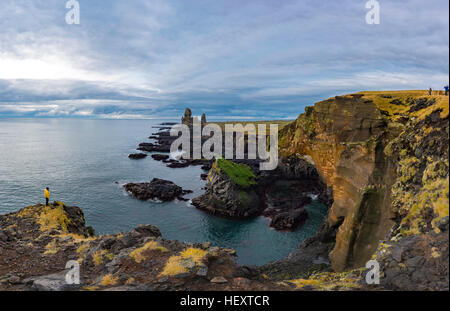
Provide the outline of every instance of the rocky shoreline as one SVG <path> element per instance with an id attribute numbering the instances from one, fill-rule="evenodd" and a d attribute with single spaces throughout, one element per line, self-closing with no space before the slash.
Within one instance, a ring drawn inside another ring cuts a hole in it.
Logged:
<path id="1" fill-rule="evenodd" d="M 90 291 L 97 290 L 129 291 L 142 290 L 151 291 L 174 290 L 281 290 L 286 288 L 266 279 L 251 268 L 238 266 L 234 261 L 235 250 L 212 246 L 208 243 L 184 243 L 164 239 L 158 228 L 150 225 L 142 225 L 127 233 L 113 234 L 98 236 L 94 235 L 93 229 L 85 226 L 84 213 L 77 207 L 70 207 L 61 202 L 55 202 L 49 206 L 39 205 L 26 207 L 17 212 L 0 217 L 0 290 L 49 290 L 53 291 L 72 290 Z M 75 260 L 80 264 L 81 285 L 69 285 L 65 283 L 66 262 L 70 260 Z"/>
<path id="2" fill-rule="evenodd" d="M 330 207 L 332 200 L 332 196 L 320 177 L 313 164 L 300 157 L 292 157 L 281 159 L 279 166 L 275 171 L 259 171 L 259 160 L 232 160 L 226 162 L 235 175 L 233 180 L 225 170 L 221 170 L 217 161 L 202 159 L 173 159 L 167 154 L 170 150 L 170 145 L 177 137 L 170 136 L 169 127 L 162 125 L 154 127 L 160 130 L 148 138 L 155 139 L 155 143 L 140 143 L 138 149 L 148 152 L 159 152 L 151 154 L 152 160 L 164 162 L 168 168 L 182 168 L 190 166 L 200 166 L 205 171 L 200 177 L 207 181 L 204 194 L 192 200 L 192 205 L 197 208 L 213 215 L 234 219 L 240 219 L 262 215 L 271 218 L 270 226 L 277 230 L 284 231 L 291 231 L 296 229 L 304 223 L 308 216 L 304 206 L 312 202 L 311 196 L 318 197 L 321 202 Z M 152 185 L 134 184 L 125 185 L 127 191 L 133 194 L 133 196 L 144 200 L 157 197 L 150 193 L 146 195 Z M 241 185 L 235 182 L 245 170 L 254 176 L 254 185 Z M 191 109 L 187 108 L 180 122 L 192 128 L 193 120 Z M 206 124 L 206 117 L 204 114 L 201 121 L 202 125 Z M 170 199 L 180 198 L 180 195 L 169 195 Z M 203 142 L 208 137 L 202 137 Z M 158 197 L 164 197 L 161 192 Z M 246 143 L 244 150 L 248 149 Z M 217 160 L 225 163 L 225 160 Z M 171 191 L 168 187 L 165 191 Z M 297 189 L 302 189 L 301 193 Z"/>

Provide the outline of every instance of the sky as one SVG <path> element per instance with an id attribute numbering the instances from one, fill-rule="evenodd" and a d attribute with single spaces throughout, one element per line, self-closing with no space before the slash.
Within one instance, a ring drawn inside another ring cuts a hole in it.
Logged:
<path id="1" fill-rule="evenodd" d="M 307 0 L 80 0 L 80 25 L 66 24 L 66 0 L 2 0 L 0 6 L 0 117 L 56 117 L 130 119 L 168 119 L 177 118 L 190 106 L 195 116 L 205 112 L 210 120 L 292 119 L 316 102 L 337 95 L 367 90 L 442 89 L 449 81 L 449 0 L 380 0 L 380 24 L 366 24 L 366 0 L 321 1 Z"/>

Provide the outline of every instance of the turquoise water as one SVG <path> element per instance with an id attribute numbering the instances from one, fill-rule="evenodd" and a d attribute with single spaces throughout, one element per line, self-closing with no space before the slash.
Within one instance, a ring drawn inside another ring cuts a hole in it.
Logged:
<path id="1" fill-rule="evenodd" d="M 294 232 L 278 232 L 268 227 L 269 219 L 262 217 L 241 221 L 229 220 L 210 216 L 190 206 L 188 202 L 175 202 L 161 203 L 148 201 L 144 202 L 132 198 L 122 189 L 121 185 L 128 182 L 144 182 L 156 177 L 170 180 L 183 187 L 195 191 L 187 198 L 192 198 L 201 194 L 205 182 L 200 179 L 201 167 L 194 167 L 171 169 L 154 160 L 150 156 L 142 160 L 128 160 L 128 154 L 135 152 L 138 144 L 145 141 L 149 135 L 157 130 L 151 127 L 159 123 L 155 121 L 141 120 L 34 119 L 0 119 L 0 214 L 5 214 L 39 202 L 43 202 L 43 188 L 49 186 L 51 190 L 51 200 L 60 200 L 69 205 L 76 205 L 83 209 L 88 225 L 92 225 L 98 234 L 124 232 L 133 228 L 140 224 L 152 224 L 158 226 L 165 238 L 196 242 L 210 241 L 214 245 L 237 249 L 239 263 L 260 265 L 286 256 L 292 251 L 306 238 L 314 234 L 320 225 L 326 212 L 326 207 L 318 203 L 313 203 L 307 207 L 310 216 L 303 227 Z"/>

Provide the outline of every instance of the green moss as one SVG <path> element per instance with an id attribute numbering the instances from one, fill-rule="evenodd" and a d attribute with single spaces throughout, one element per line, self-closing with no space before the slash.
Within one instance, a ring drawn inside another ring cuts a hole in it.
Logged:
<path id="1" fill-rule="evenodd" d="M 228 176 L 238 185 L 243 188 L 248 188 L 254 185 L 256 185 L 256 181 L 257 177 L 247 165 L 243 164 L 238 164 L 225 159 L 217 159 L 216 163 L 216 167 L 220 168 L 220 171 L 224 173 Z"/>

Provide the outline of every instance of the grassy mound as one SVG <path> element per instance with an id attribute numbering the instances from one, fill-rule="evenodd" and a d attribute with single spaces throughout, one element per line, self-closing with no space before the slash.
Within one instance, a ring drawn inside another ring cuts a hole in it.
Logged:
<path id="1" fill-rule="evenodd" d="M 224 159 L 218 159 L 216 162 L 218 168 L 228 176 L 238 185 L 243 188 L 248 188 L 253 185 L 256 185 L 256 176 L 248 166 L 244 164 L 238 164 L 228 160 Z"/>

